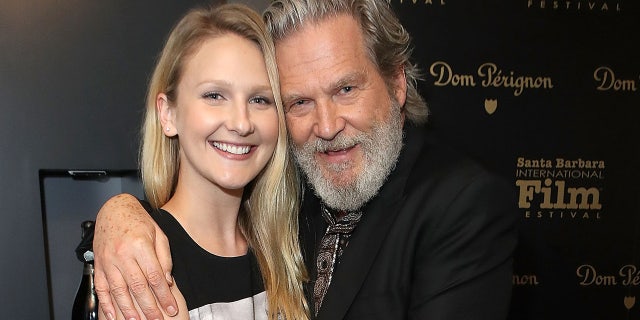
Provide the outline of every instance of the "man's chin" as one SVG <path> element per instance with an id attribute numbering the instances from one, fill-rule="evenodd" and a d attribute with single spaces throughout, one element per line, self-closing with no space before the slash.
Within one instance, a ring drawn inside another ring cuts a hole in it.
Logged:
<path id="1" fill-rule="evenodd" d="M 323 176 L 326 181 L 329 181 L 331 186 L 336 189 L 354 188 L 358 177 L 357 173 L 349 171 L 350 172 L 342 171 L 339 172 L 323 170 Z"/>

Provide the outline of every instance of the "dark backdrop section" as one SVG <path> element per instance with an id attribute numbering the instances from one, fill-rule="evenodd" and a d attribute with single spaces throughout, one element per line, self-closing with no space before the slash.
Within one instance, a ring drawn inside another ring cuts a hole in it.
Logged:
<path id="1" fill-rule="evenodd" d="M 476 1 L 450 0 L 389 0 L 415 39 L 414 55 L 425 76 L 420 88 L 430 103 L 432 132 L 458 146 L 509 181 L 518 199 L 513 211 L 520 217 L 520 244 L 517 250 L 513 277 L 514 293 L 510 320 L 586 319 L 640 319 L 640 211 L 636 203 L 639 196 L 640 132 L 640 64 L 635 46 L 640 42 L 640 12 L 638 3 L 629 1 L 581 0 L 558 1 L 548 0 L 498 0 Z"/>
<path id="2" fill-rule="evenodd" d="M 144 101 L 147 81 L 157 54 L 170 28 L 188 7 L 208 1 L 88 1 L 2 0 L 0 4 L 0 133 L 2 139 L 0 146 L 0 212 L 2 216 L 0 226 L 0 300 L 1 318 L 11 320 L 34 319 L 51 319 L 48 309 L 46 269 L 38 173 L 40 169 L 136 169 L 137 132 Z M 74 235 L 79 236 L 79 222 Z"/>

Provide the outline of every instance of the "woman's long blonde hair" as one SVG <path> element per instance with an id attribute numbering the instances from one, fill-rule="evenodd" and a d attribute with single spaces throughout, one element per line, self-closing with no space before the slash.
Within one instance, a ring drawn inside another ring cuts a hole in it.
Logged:
<path id="1" fill-rule="evenodd" d="M 277 109 L 279 126 L 278 140 L 273 156 L 260 174 L 245 189 L 239 215 L 239 224 L 258 260 L 268 298 L 269 319 L 277 319 L 279 315 L 289 319 L 308 319 L 308 308 L 303 291 L 303 283 L 307 279 L 298 239 L 298 218 L 300 191 L 300 183 L 290 155 L 287 151 L 288 144 L 273 43 L 266 30 L 260 15 L 243 5 L 228 4 L 216 7 L 193 9 L 184 16 L 172 30 L 159 58 L 149 84 L 142 134 L 140 157 L 141 174 L 147 198 L 153 207 L 158 208 L 165 204 L 175 191 L 180 164 L 179 159 L 180 144 L 177 138 L 168 138 L 163 134 L 156 108 L 156 97 L 161 93 L 165 93 L 171 103 L 176 101 L 177 89 L 186 60 L 197 51 L 205 40 L 232 33 L 254 42 L 262 50 Z"/>

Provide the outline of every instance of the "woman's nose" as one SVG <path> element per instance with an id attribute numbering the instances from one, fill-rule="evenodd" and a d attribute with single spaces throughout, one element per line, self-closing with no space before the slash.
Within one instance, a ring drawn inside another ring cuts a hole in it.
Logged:
<path id="1" fill-rule="evenodd" d="M 250 134 L 254 131 L 253 123 L 252 123 L 248 106 L 248 103 L 236 103 L 231 109 L 229 118 L 227 122 L 227 129 L 236 133 L 241 136 L 246 136 Z"/>

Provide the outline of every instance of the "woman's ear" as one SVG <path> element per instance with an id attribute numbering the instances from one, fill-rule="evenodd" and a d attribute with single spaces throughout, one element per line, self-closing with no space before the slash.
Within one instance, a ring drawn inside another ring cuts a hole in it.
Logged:
<path id="1" fill-rule="evenodd" d="M 168 137 L 172 137 L 178 134 L 177 130 L 175 126 L 175 111 L 173 106 L 169 103 L 167 95 L 163 93 L 159 93 L 156 99 L 156 108 L 162 128 L 164 134 Z"/>

